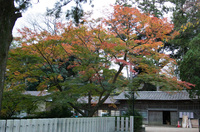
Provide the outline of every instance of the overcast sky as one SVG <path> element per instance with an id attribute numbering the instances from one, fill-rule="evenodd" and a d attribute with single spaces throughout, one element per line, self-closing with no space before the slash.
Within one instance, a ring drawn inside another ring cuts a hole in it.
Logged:
<path id="1" fill-rule="evenodd" d="M 28 10 L 23 13 L 21 18 L 18 19 L 13 30 L 14 37 L 17 33 L 16 29 L 19 28 L 21 28 L 28 25 L 28 19 L 31 19 L 32 16 L 36 16 L 36 17 L 42 14 L 45 14 L 47 7 L 49 8 L 53 8 L 56 0 L 39 0 L 39 3 L 38 0 L 32 0 L 33 2 L 32 7 L 28 8 Z M 109 9 L 111 8 L 110 5 L 112 5 L 117 1 L 115 0 L 93 0 L 93 3 L 91 3 L 95 6 L 93 8 L 89 5 L 88 4 L 84 4 L 83 7 L 84 11 L 93 11 L 93 16 L 91 16 L 95 18 L 102 17 L 104 15 L 103 12 L 105 9 Z M 74 2 L 71 2 L 71 3 L 66 6 L 65 6 L 63 10 L 65 10 L 70 9 L 73 5 L 74 7 Z M 164 16 L 169 18 L 172 14 L 170 13 Z M 170 6 L 170 5 L 167 1 L 166 4 Z"/>
<path id="2" fill-rule="evenodd" d="M 37 1 L 39 0 L 33 0 L 33 2 L 32 7 L 28 8 L 28 10 L 23 13 L 21 18 L 18 19 L 13 30 L 13 32 L 14 36 L 15 36 L 17 32 L 16 30 L 17 28 L 21 28 L 28 25 L 27 21 L 33 16 L 33 17 L 41 14 L 45 14 L 47 6 L 49 8 L 53 8 L 56 0 L 40 0 L 39 3 Z M 95 18 L 103 16 L 103 10 L 107 9 L 105 8 L 110 8 L 109 5 L 114 4 L 116 0 L 93 0 L 93 5 L 94 5 L 93 9 L 90 5 L 86 4 L 84 4 L 83 7 L 84 11 L 89 11 L 93 10 L 93 17 L 95 17 Z M 72 1 L 71 3 L 66 6 L 65 6 L 63 10 L 66 10 L 71 8 L 74 4 Z"/>

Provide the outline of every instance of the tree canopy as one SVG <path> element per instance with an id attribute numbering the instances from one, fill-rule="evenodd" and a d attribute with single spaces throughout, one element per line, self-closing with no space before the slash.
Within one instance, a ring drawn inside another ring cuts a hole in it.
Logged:
<path id="1" fill-rule="evenodd" d="M 22 112 L 26 112 L 28 114 L 34 113 L 34 111 L 38 108 L 38 104 L 41 103 L 42 98 L 38 97 L 37 98 L 30 95 L 26 95 L 24 94 L 19 90 L 8 90 L 10 91 L 5 91 L 4 93 L 2 105 L 2 111 L 1 118 L 3 118 L 7 119 L 15 117 L 21 113 Z"/>
<path id="2" fill-rule="evenodd" d="M 192 0 L 194 1 L 186 0 L 163 0 L 159 1 L 153 0 L 144 0 L 146 1 L 133 0 L 133 2 L 137 3 L 138 7 L 143 12 L 149 13 L 153 15 L 161 18 L 167 13 L 171 12 L 172 14 L 171 18 L 174 25 L 174 30 L 180 33 L 171 41 L 167 41 L 169 42 L 164 41 L 164 46 L 162 50 L 159 51 L 162 52 L 164 51 L 169 53 L 172 58 L 176 59 L 177 63 L 175 72 L 180 79 L 196 84 L 196 87 L 191 90 L 189 90 L 191 94 L 191 96 L 195 96 L 192 93 L 195 91 L 199 96 L 199 84 L 196 83 L 199 81 L 193 81 L 199 78 L 197 77 L 193 71 L 198 71 L 198 65 L 197 61 L 190 61 L 192 60 L 199 55 L 196 52 L 193 47 L 197 46 L 194 42 L 195 39 L 196 41 L 200 32 L 199 27 L 199 8 L 200 10 L 199 4 L 199 0 Z M 168 6 L 165 6 L 165 3 L 168 3 Z M 195 65 L 190 65 L 190 64 L 194 64 Z M 194 73 L 194 77 L 192 77 L 193 75 Z M 190 75 L 190 77 L 187 76 Z M 171 7 L 169 6 L 172 5 Z"/>
<path id="3" fill-rule="evenodd" d="M 200 70 L 200 52 L 199 54 L 200 48 L 200 34 L 194 38 L 190 43 L 188 52 L 184 55 L 183 60 L 180 64 L 180 77 L 185 81 L 195 84 L 196 86 L 190 90 L 189 91 L 191 97 L 195 97 L 197 94 L 199 97 L 200 93 L 200 74 L 199 76 Z"/>
<path id="4" fill-rule="evenodd" d="M 191 84 L 177 80 L 173 75 L 173 64 L 176 62 L 166 54 L 158 52 L 163 46 L 163 41 L 167 41 L 173 39 L 177 34 L 177 32 L 172 32 L 174 26 L 166 20 L 151 16 L 145 13 L 141 13 L 137 8 L 114 5 L 114 12 L 113 12 L 104 18 L 90 21 L 86 20 L 84 24 L 75 25 L 71 22 L 65 24 L 61 23 L 56 23 L 57 29 L 55 34 L 50 33 L 47 31 L 34 31 L 26 27 L 20 30 L 21 36 L 15 40 L 21 43 L 21 47 L 11 50 L 8 64 L 8 84 L 10 84 L 10 88 L 18 88 L 22 85 L 26 88 L 28 83 L 37 82 L 37 90 L 47 90 L 50 92 L 63 92 L 68 97 L 72 99 L 68 101 L 69 105 L 84 116 L 92 116 L 104 102 L 114 91 L 134 86 L 127 78 L 123 76 L 122 70 L 127 66 L 129 66 L 132 73 L 138 77 L 134 78 L 135 84 L 141 81 L 152 84 L 159 83 L 159 86 L 164 89 L 176 89 L 190 88 Z M 168 65 L 169 69 L 163 72 L 163 68 Z M 14 60 L 22 62 L 14 63 Z M 116 68 L 111 67 L 115 65 Z"/>
<path id="5" fill-rule="evenodd" d="M 1 109 L 1 105 L 3 97 L 3 93 L 5 76 L 6 66 L 8 55 L 9 48 L 13 39 L 12 35 L 12 31 L 15 24 L 16 20 L 22 16 L 22 12 L 26 10 L 27 8 L 31 6 L 31 0 L 11 0 L 7 1 L 3 0 L 0 0 L 0 48 L 1 46 L 0 53 L 0 81 L 3 83 L 0 83 L 0 111 Z M 71 14 L 76 22 L 80 22 L 77 20 L 83 15 L 81 14 L 82 10 L 80 8 L 80 3 L 87 2 L 86 0 L 74 0 L 77 4 L 77 7 L 72 9 L 72 13 Z M 53 11 L 56 17 L 57 15 L 61 11 L 61 7 L 64 6 L 73 1 L 73 0 L 69 0 L 63 1 L 64 0 L 59 0 L 56 5 L 60 5 L 56 8 L 58 10 L 54 11 Z"/>

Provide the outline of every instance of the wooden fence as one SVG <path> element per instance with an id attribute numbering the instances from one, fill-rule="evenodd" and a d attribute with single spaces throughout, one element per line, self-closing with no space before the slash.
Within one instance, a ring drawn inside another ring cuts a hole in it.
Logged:
<path id="1" fill-rule="evenodd" d="M 116 122 L 114 117 L 93 117 L 91 118 L 63 118 L 43 119 L 26 119 L 16 120 L 18 119 L 12 120 L 0 120 L 0 132 L 128 132 L 129 130 L 132 132 L 133 127 L 132 128 L 131 126 L 131 122 L 133 126 L 133 122 L 132 123 L 131 121 L 132 117 L 131 116 L 130 121 L 127 121 L 128 118 L 119 120 L 119 118 L 118 117 Z M 127 123 L 129 124 L 127 126 L 126 122 Z"/>
<path id="2" fill-rule="evenodd" d="M 134 121 L 133 123 L 134 119 L 133 116 L 129 116 L 131 117 L 117 117 L 115 123 L 116 129 L 115 127 L 115 132 L 133 132 L 134 126 Z"/>

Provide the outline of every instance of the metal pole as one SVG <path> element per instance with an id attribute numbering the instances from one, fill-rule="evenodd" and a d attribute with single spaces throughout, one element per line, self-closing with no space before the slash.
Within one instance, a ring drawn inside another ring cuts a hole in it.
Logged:
<path id="1" fill-rule="evenodd" d="M 199 127 L 199 132 L 200 132 L 200 117 L 198 121 Z"/>
<path id="2" fill-rule="evenodd" d="M 132 109 L 133 107 L 133 117 L 134 115 L 134 89 L 132 95 L 133 93 L 132 97 L 133 96 Z"/>
<path id="3" fill-rule="evenodd" d="M 133 97 L 132 98 L 133 100 L 132 105 L 133 119 L 133 130 L 132 128 L 133 132 L 134 132 L 134 90 L 133 88 L 132 95 Z M 133 78 L 131 64 L 130 67 L 130 83 L 132 83 Z"/>

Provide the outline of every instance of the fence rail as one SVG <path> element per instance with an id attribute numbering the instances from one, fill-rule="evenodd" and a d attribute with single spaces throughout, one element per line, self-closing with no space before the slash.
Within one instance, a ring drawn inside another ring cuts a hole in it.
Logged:
<path id="1" fill-rule="evenodd" d="M 134 121 L 133 123 L 134 119 L 133 116 L 129 116 L 131 117 L 117 117 L 116 120 L 115 125 L 116 123 L 116 131 L 114 132 L 133 132 L 134 126 Z"/>
<path id="2" fill-rule="evenodd" d="M 36 119 L 25 119 L 17 120 L 19 119 L 11 120 L 0 120 L 0 132 L 128 132 L 129 130 L 132 132 L 133 126 L 133 117 L 130 117 L 130 122 L 128 118 L 121 118 L 121 120 L 120 121 L 118 117 L 117 119 L 117 123 L 115 125 L 115 117 L 93 117 L 91 118 L 66 118 Z"/>

